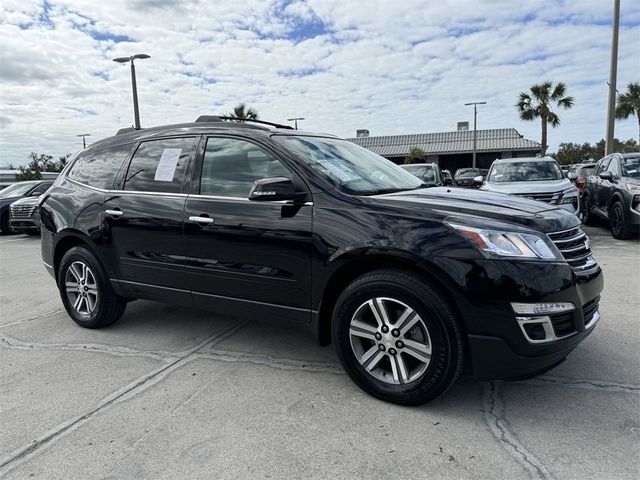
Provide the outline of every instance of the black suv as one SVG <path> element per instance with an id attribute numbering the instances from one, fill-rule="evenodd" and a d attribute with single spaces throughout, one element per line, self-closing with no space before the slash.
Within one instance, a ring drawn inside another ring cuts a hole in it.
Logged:
<path id="1" fill-rule="evenodd" d="M 597 307 L 604 280 L 576 216 L 563 210 L 528 199 L 446 187 L 425 188 L 420 180 L 387 160 L 359 146 L 333 136 L 296 131 L 274 124 L 272 129 L 256 123 L 235 123 L 220 117 L 202 117 L 193 123 L 124 132 L 93 144 L 74 158 L 41 204 L 43 261 L 57 282 L 65 308 L 74 321 L 87 328 L 105 327 L 120 318 L 128 300 L 141 298 L 205 308 L 245 318 L 297 324 L 314 332 L 322 345 L 333 342 L 346 371 L 362 389 L 384 400 L 409 405 L 429 401 L 447 390 L 465 367 L 479 378 L 518 379 L 555 367 L 590 333 L 600 317 Z"/>
<path id="2" fill-rule="evenodd" d="M 640 231 L 640 153 L 629 153 L 625 154 L 615 153 L 600 159 L 587 180 L 583 193 L 584 217 L 584 224 L 593 224 L 596 216 L 608 220 L 613 238 L 621 239 L 629 238 Z"/>

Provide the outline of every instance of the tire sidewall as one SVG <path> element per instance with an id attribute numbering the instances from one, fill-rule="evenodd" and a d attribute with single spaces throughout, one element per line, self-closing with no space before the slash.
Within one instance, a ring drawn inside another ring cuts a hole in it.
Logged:
<path id="1" fill-rule="evenodd" d="M 332 332 L 333 340 L 344 368 L 355 383 L 372 395 L 385 400 L 408 405 L 424 403 L 446 391 L 459 372 L 458 365 L 461 353 L 456 331 L 452 324 L 455 320 L 447 309 L 443 307 L 443 299 L 436 299 L 431 305 L 423 301 L 418 288 L 409 288 L 386 281 L 371 279 L 348 287 L 338 301 L 335 309 Z M 377 297 L 386 297 L 398 300 L 414 309 L 422 319 L 428 330 L 432 345 L 431 361 L 423 375 L 415 381 L 405 385 L 388 384 L 370 375 L 360 364 L 351 347 L 349 329 L 351 319 L 357 308 L 367 301 Z"/>
<path id="2" fill-rule="evenodd" d="M 616 202 L 611 209 L 610 218 L 610 228 L 613 238 L 620 239 L 624 238 L 624 222 L 625 224 L 624 212 L 620 202 Z M 616 217 L 619 217 L 620 227 L 616 227 L 617 224 Z"/>
<path id="3" fill-rule="evenodd" d="M 61 299 L 67 312 L 75 322 L 84 327 L 92 328 L 100 322 L 104 308 L 104 304 L 106 295 L 107 281 L 102 267 L 89 250 L 83 247 L 74 247 L 67 252 L 62 258 L 58 272 L 58 283 Z M 80 261 L 88 265 L 92 272 L 95 280 L 98 294 L 97 302 L 93 311 L 88 315 L 84 315 L 77 312 L 71 304 L 66 294 L 65 281 L 67 271 L 70 265 L 77 261 Z"/>

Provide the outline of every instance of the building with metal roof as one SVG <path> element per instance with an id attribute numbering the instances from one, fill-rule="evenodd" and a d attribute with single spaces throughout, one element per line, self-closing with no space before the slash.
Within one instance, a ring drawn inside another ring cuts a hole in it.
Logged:
<path id="1" fill-rule="evenodd" d="M 411 148 L 418 147 L 428 154 L 426 161 L 438 163 L 441 168 L 453 171 L 457 169 L 472 166 L 473 138 L 473 130 L 460 129 L 456 131 L 433 133 L 381 136 L 368 136 L 368 130 L 360 130 L 357 137 L 348 140 L 374 152 L 397 163 L 403 163 Z M 541 152 L 541 146 L 538 142 L 525 138 L 515 128 L 477 130 L 477 167 L 487 169 L 496 158 L 506 158 L 530 156 L 535 156 Z"/>

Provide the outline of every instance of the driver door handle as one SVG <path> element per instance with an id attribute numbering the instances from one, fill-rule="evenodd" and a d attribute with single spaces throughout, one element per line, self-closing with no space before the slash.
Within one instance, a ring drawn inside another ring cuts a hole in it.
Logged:
<path id="1" fill-rule="evenodd" d="M 104 212 L 108 215 L 115 217 L 119 217 L 123 215 L 125 213 L 121 210 L 117 209 L 108 209 Z"/>
<path id="2" fill-rule="evenodd" d="M 209 225 L 213 223 L 214 223 L 214 219 L 209 217 L 199 216 L 190 216 L 189 219 L 190 222 L 194 222 L 199 224 L 202 225 Z"/>

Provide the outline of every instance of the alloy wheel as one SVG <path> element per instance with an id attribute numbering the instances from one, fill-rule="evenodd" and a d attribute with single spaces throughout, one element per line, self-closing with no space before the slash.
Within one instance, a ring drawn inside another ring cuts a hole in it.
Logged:
<path id="1" fill-rule="evenodd" d="M 85 315 L 89 315 L 95 310 L 98 299 L 98 292 L 95 277 L 89 266 L 83 262 L 79 261 L 75 261 L 68 268 L 65 275 L 65 282 L 66 294 L 70 304 L 79 314 Z"/>
<path id="2" fill-rule="evenodd" d="M 422 377 L 430 364 L 432 351 L 431 337 L 425 323 L 415 310 L 398 300 L 386 297 L 377 297 L 364 302 L 355 312 L 351 319 L 349 332 L 352 350 L 359 363 L 370 375 L 388 384 L 407 384 L 415 381 Z"/>
<path id="3" fill-rule="evenodd" d="M 613 235 L 617 238 L 621 233 L 623 226 L 623 219 L 620 210 L 617 206 L 614 206 L 611 213 L 611 228 Z"/>

